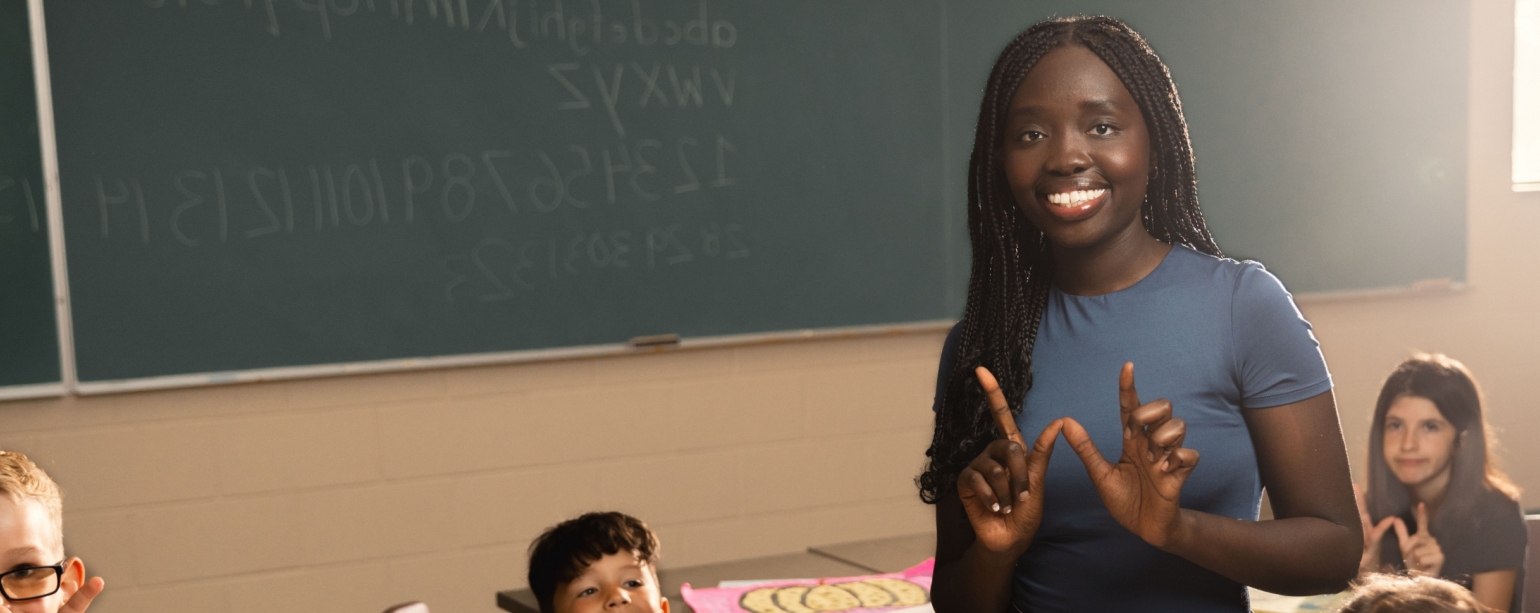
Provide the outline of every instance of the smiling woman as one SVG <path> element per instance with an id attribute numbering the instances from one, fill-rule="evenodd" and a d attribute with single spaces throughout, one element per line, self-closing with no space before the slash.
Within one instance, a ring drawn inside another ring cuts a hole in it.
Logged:
<path id="1" fill-rule="evenodd" d="M 1363 571 L 1407 570 L 1446 578 L 1470 589 L 1487 606 L 1497 611 L 1509 611 L 1518 569 L 1523 566 L 1527 539 L 1516 488 L 1496 466 L 1492 451 L 1497 445 L 1485 423 L 1480 393 L 1473 376 L 1462 363 L 1443 355 L 1417 355 L 1402 362 L 1383 384 L 1371 425 L 1368 497 L 1361 512 L 1365 533 L 1365 549 L 1360 566 Z"/>
<path id="2" fill-rule="evenodd" d="M 1281 283 L 1258 264 L 1222 259 L 1198 206 L 1192 151 L 1176 88 L 1164 65 L 1140 35 L 1111 17 L 1079 17 L 1044 21 L 1023 32 L 1003 50 L 986 85 L 969 172 L 969 222 L 974 259 L 965 314 L 946 341 L 938 374 L 931 459 L 919 480 L 922 500 L 936 504 L 937 550 L 932 596 L 936 611 L 1247 611 L 1246 584 L 1288 595 L 1339 591 L 1352 576 L 1359 540 L 1346 459 L 1326 366 L 1314 338 Z M 1060 432 L 1081 462 L 1048 462 Z M 1277 520 L 1257 522 L 1261 487 L 1268 488 Z M 1165 397 L 1144 403 L 1135 384 L 1134 363 L 1145 390 Z M 1122 448 L 1113 462 L 1100 449 Z"/>

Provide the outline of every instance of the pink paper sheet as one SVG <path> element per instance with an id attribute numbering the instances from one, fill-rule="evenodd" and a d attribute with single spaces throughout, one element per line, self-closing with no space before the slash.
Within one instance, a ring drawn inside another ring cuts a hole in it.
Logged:
<path id="1" fill-rule="evenodd" d="M 681 589 L 684 600 L 697 613 L 809 613 L 831 611 L 846 613 L 876 613 L 900 610 L 928 603 L 934 563 L 933 557 L 900 573 L 809 580 L 775 581 L 755 585 L 720 588 L 692 588 L 687 582 Z"/>

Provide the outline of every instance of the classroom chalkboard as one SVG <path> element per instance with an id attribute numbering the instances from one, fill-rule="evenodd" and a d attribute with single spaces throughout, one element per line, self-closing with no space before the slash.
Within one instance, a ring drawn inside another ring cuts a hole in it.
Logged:
<path id="1" fill-rule="evenodd" d="M 78 375 L 89 381 L 618 343 L 640 335 L 708 336 L 947 319 L 960 314 L 968 268 L 964 177 L 979 94 L 996 51 L 1020 28 L 1051 13 L 1104 12 L 1124 18 L 1148 36 L 1178 81 L 1197 154 L 1201 201 L 1222 249 L 1265 262 L 1296 292 L 1350 290 L 1464 276 L 1466 7 L 1443 0 L 1259 3 L 1205 0 L 153 0 L 101 3 L 45 1 Z"/>
<path id="2" fill-rule="evenodd" d="M 0 387 L 61 382 L 61 377 L 45 205 L 28 14 L 25 2 L 4 2 L 0 4 Z"/>
<path id="3" fill-rule="evenodd" d="M 933 2 L 886 3 L 809 1 L 490 0 L 143 1 L 46 3 L 79 374 L 82 381 L 623 342 L 638 335 L 700 336 L 934 319 L 945 316 L 940 166 L 939 7 Z"/>

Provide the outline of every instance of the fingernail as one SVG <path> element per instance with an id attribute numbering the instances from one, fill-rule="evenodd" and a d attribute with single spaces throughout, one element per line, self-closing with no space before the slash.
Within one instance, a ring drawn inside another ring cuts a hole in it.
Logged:
<path id="1" fill-rule="evenodd" d="M 1169 461 L 1163 461 L 1161 465 L 1161 469 L 1164 471 L 1169 470 Z"/>
<path id="2" fill-rule="evenodd" d="M 1004 514 L 1010 514 L 1012 511 L 1012 507 L 1008 506 L 1004 508 L 1003 513 Z"/>
<path id="3" fill-rule="evenodd" d="M 1133 435 L 1132 434 L 1132 429 L 1125 427 L 1123 435 L 1125 439 L 1131 439 Z"/>
<path id="4" fill-rule="evenodd" d="M 991 509 L 995 512 L 999 512 L 1000 508 L 998 504 L 999 503 L 992 503 Z"/>
<path id="5" fill-rule="evenodd" d="M 1018 496 L 1018 500 L 1022 502 L 1028 501 L 1029 496 L 1029 491 L 1022 491 Z"/>

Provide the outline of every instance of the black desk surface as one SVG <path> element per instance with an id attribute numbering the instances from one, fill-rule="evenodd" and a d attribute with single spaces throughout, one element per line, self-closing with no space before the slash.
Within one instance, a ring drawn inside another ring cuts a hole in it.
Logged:
<path id="1" fill-rule="evenodd" d="M 730 580 L 785 579 L 847 576 L 877 573 L 896 572 L 912 566 L 933 555 L 934 534 L 908 536 L 813 547 L 806 552 L 672 569 L 660 569 L 659 579 L 672 610 L 693 613 L 680 596 L 680 587 L 684 582 L 696 587 L 715 587 L 719 582 Z M 498 591 L 497 603 L 500 608 L 511 613 L 539 613 L 538 604 L 528 589 Z"/>

